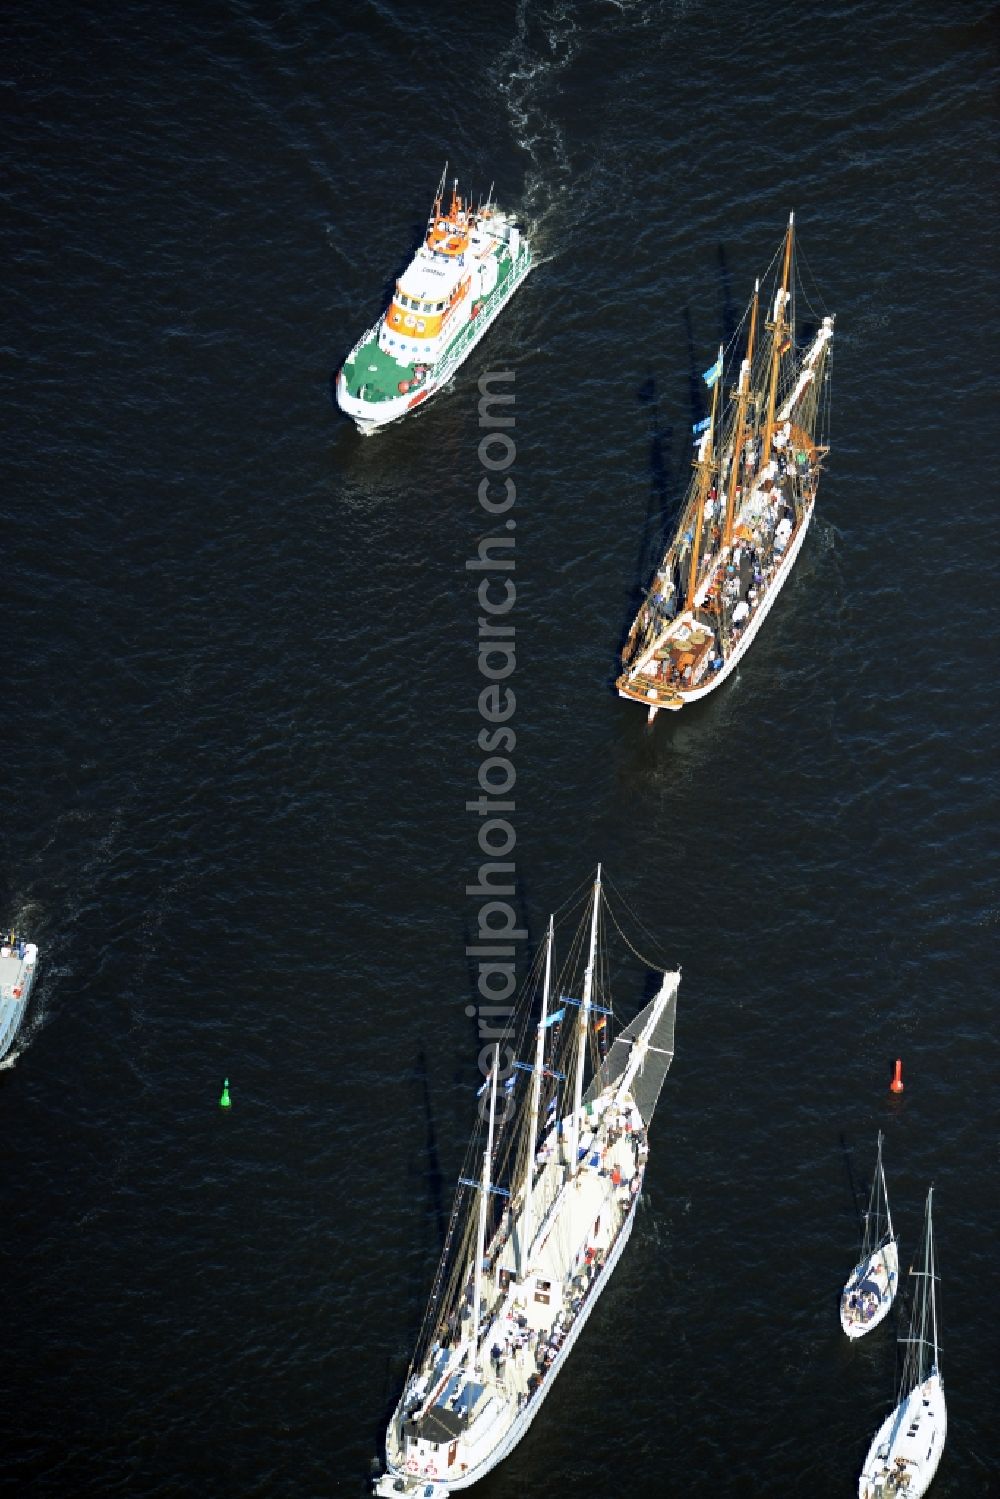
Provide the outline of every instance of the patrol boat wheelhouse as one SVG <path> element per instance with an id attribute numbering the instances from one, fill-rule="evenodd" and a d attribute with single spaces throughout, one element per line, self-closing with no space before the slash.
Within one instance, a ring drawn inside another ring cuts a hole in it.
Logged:
<path id="1" fill-rule="evenodd" d="M 336 379 L 336 402 L 364 434 L 395 421 L 424 402 L 445 384 L 486 332 L 532 267 L 531 250 L 512 217 L 495 208 L 490 197 L 475 209 L 458 194 L 456 178 L 447 208 L 444 204 L 445 173 L 437 189 L 424 241 L 397 283 L 389 307 L 352 349 Z"/>
<path id="2" fill-rule="evenodd" d="M 607 1049 L 611 1009 L 605 962 L 597 947 L 605 908 L 599 866 L 591 900 L 573 939 L 567 963 L 556 979 L 553 922 L 515 1011 L 510 1042 L 496 1042 L 490 1079 L 481 1091 L 480 1121 L 469 1147 L 430 1300 L 403 1390 L 386 1435 L 387 1471 L 375 1480 L 375 1494 L 439 1499 L 478 1482 L 515 1447 L 535 1419 L 632 1234 L 649 1150 L 647 1132 L 673 1053 L 679 972 L 664 972 L 655 996 Z M 518 1038 L 528 1041 L 534 1032 L 533 1062 L 514 1061 Z M 583 1079 L 588 1060 L 594 1072 L 585 1092 Z M 516 1084 L 522 1076 L 528 1081 L 519 1099 Z"/>
<path id="3" fill-rule="evenodd" d="M 12 1046 L 23 1018 L 34 982 L 37 958 L 37 945 L 26 942 L 13 932 L 0 941 L 0 1061 L 4 1058 Z"/>

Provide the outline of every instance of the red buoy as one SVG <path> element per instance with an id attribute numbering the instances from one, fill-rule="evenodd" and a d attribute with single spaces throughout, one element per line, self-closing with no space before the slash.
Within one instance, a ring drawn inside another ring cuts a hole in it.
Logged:
<path id="1" fill-rule="evenodd" d="M 894 1093 L 901 1093 L 904 1089 L 904 1085 L 902 1079 L 902 1062 L 898 1058 L 895 1063 L 895 1069 L 894 1076 L 890 1085 L 890 1090 Z"/>

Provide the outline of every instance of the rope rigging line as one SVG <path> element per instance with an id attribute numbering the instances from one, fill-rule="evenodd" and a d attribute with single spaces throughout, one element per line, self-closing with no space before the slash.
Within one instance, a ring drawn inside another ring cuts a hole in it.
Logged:
<path id="1" fill-rule="evenodd" d="M 611 903 L 606 901 L 608 912 L 616 930 L 632 954 L 647 968 L 662 972 L 669 971 L 671 967 L 670 961 L 652 961 L 636 949 L 621 927 Z M 649 930 L 629 907 L 627 902 L 622 894 L 609 878 L 606 882 L 615 895 L 615 899 L 625 908 L 641 933 L 653 943 L 655 950 L 659 944 L 659 939 Z"/>

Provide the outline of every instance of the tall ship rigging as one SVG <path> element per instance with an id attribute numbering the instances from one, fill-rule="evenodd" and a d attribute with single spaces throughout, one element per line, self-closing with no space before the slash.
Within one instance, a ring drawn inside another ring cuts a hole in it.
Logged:
<path id="1" fill-rule="evenodd" d="M 523 989 L 513 1024 L 517 1039 L 495 1045 L 491 1075 L 481 1091 L 480 1118 L 460 1179 L 440 1263 L 402 1394 L 385 1434 L 386 1471 L 375 1480 L 375 1494 L 442 1499 L 479 1481 L 517 1445 L 538 1413 L 609 1280 L 633 1230 L 649 1151 L 648 1130 L 673 1054 L 679 971 L 661 973 L 654 997 L 608 1047 L 613 1018 L 605 937 L 606 916 L 619 925 L 603 894 L 600 868 L 563 966 L 557 964 L 554 920 Z"/>
<path id="2" fill-rule="evenodd" d="M 336 401 L 363 434 L 370 433 L 397 420 L 424 403 L 446 383 L 485 334 L 533 266 L 531 248 L 512 217 L 492 203 L 492 191 L 475 207 L 460 195 L 456 178 L 449 199 L 445 198 L 446 163 L 427 224 L 425 238 L 395 286 L 389 306 L 352 349 L 336 379 Z"/>
<path id="3" fill-rule="evenodd" d="M 731 348 L 722 349 L 703 379 L 711 391 L 711 413 L 693 426 L 697 452 L 677 527 L 629 633 L 616 686 L 620 695 L 645 706 L 651 723 L 660 709 L 676 711 L 721 686 L 745 655 L 795 565 L 813 515 L 822 462 L 828 452 L 830 360 L 834 318 L 811 310 L 811 332 L 797 334 L 801 281 L 797 272 L 794 215 L 790 215 L 783 246 L 775 257 L 776 285 L 762 309 L 759 282 Z"/>

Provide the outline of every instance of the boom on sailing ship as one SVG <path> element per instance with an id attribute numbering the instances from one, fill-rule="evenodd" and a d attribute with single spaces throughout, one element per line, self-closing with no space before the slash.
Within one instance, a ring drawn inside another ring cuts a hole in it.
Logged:
<path id="1" fill-rule="evenodd" d="M 386 1435 L 387 1471 L 375 1481 L 378 1496 L 421 1495 L 437 1499 L 477 1482 L 513 1449 L 533 1421 L 606 1284 L 632 1232 L 649 1150 L 647 1131 L 672 1058 L 679 972 L 664 972 L 656 995 L 607 1049 L 612 1013 L 606 965 L 601 950 L 602 914 L 606 909 L 599 867 L 591 901 L 557 979 L 553 922 L 524 989 L 515 1023 L 522 1040 L 534 1040 L 532 1060 L 516 1060 L 515 1042 L 496 1044 L 489 1083 L 481 1090 L 487 1116 L 474 1136 L 460 1180 L 443 1253 L 405 1386 Z"/>
<path id="2" fill-rule="evenodd" d="M 447 206 L 444 198 L 447 163 L 428 220 L 426 237 L 396 285 L 389 307 L 352 349 L 335 381 L 337 403 L 365 434 L 401 418 L 440 389 L 477 344 L 533 266 L 531 251 L 515 222 L 492 203 L 492 192 L 475 208 L 458 194 L 456 178 Z"/>
<path id="3" fill-rule="evenodd" d="M 723 350 L 703 378 L 712 391 L 710 416 L 695 425 L 697 452 L 679 523 L 628 636 L 616 685 L 620 695 L 646 706 L 650 723 L 661 708 L 675 711 L 712 691 L 728 677 L 745 654 L 794 566 L 813 514 L 826 439 L 833 316 L 823 316 L 805 344 L 796 341 L 797 322 L 794 215 L 790 216 L 781 257 L 781 269 L 763 339 L 758 337 L 759 280 L 742 326 L 747 327 L 745 349 L 734 384 L 727 389 L 727 371 L 738 346 Z"/>

